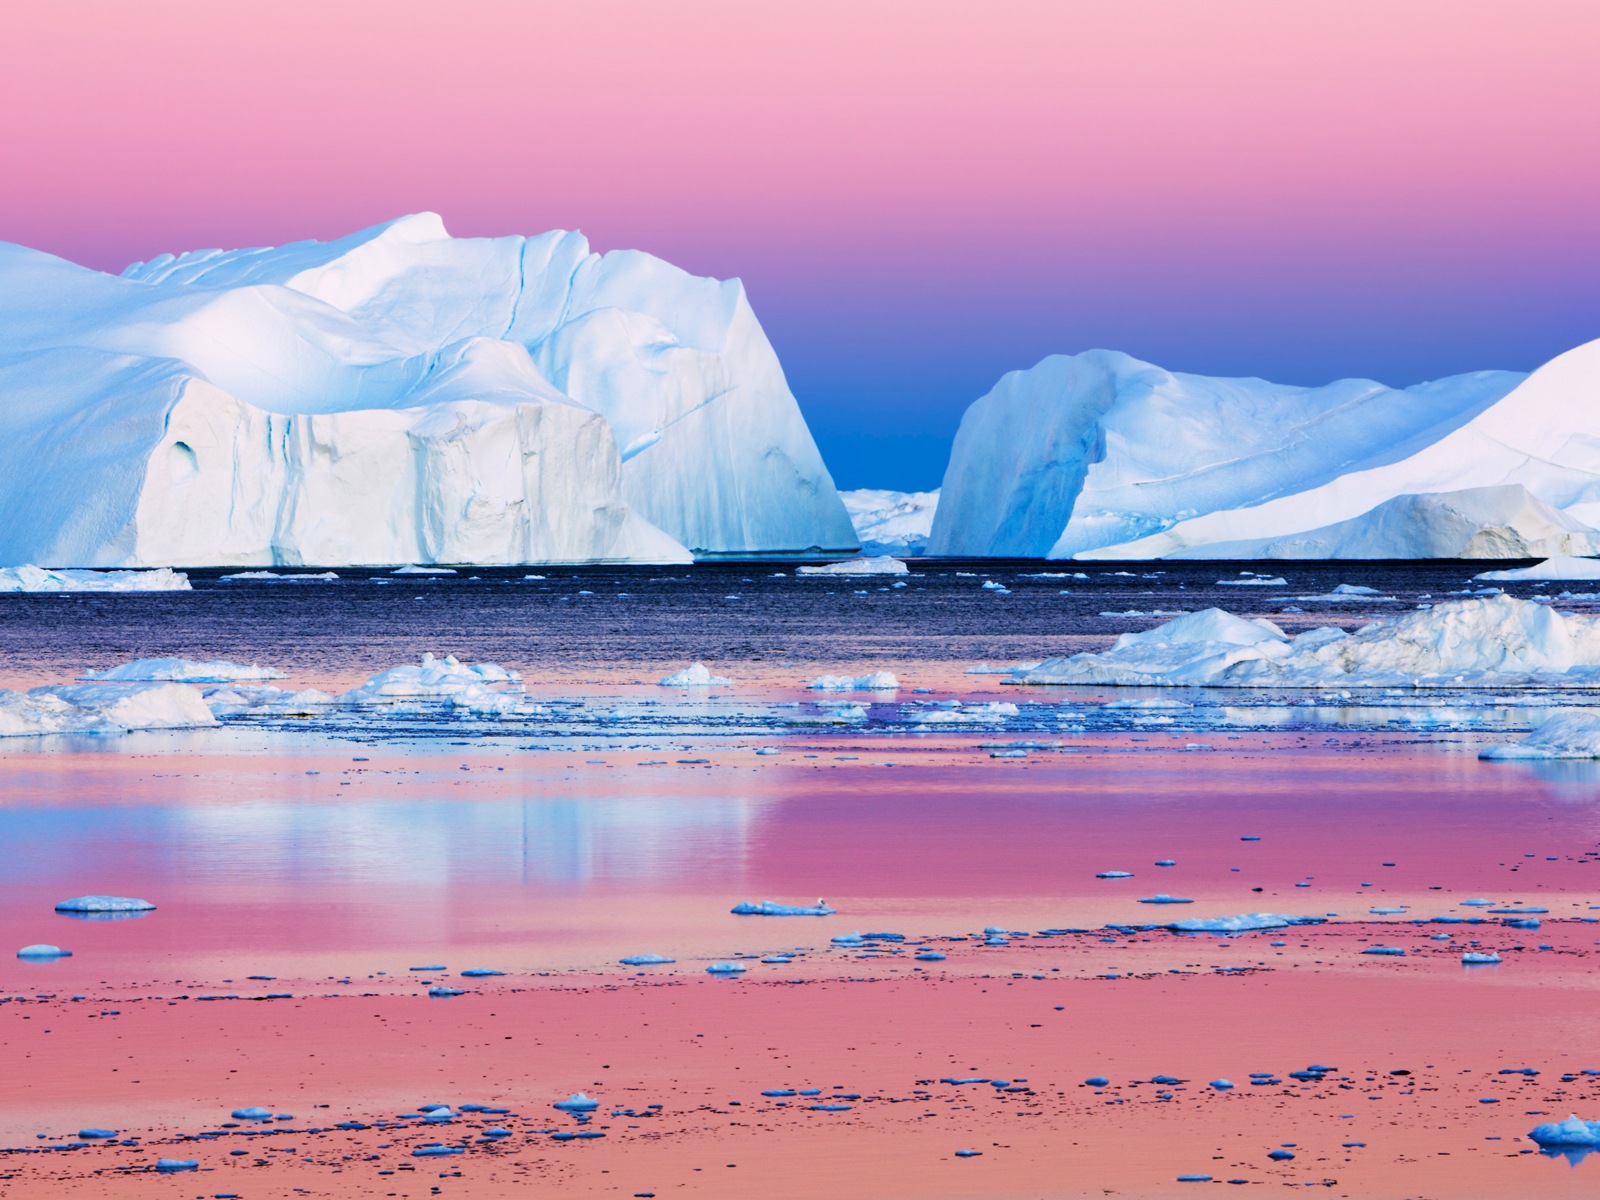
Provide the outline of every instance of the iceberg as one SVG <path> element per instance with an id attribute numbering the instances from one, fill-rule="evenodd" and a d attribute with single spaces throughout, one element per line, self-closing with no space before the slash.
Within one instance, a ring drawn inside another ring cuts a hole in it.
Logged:
<path id="1" fill-rule="evenodd" d="M 84 895 L 61 901 L 54 906 L 55 912 L 84 914 L 127 913 L 142 913 L 156 910 L 156 905 L 146 900 L 137 898 L 101 895 Z"/>
<path id="2" fill-rule="evenodd" d="M 1029 370 L 1010 372 L 967 410 L 956 436 L 927 547 L 933 555 L 1137 559 L 1220 556 L 1229 544 L 1271 545 L 1288 558 L 1321 554 L 1362 556 L 1397 547 L 1419 552 L 1503 553 L 1523 544 L 1587 545 L 1600 514 L 1600 413 L 1586 402 L 1600 383 L 1600 340 L 1561 354 L 1531 374 L 1485 370 L 1400 389 L 1357 378 L 1312 388 L 1175 373 L 1104 349 L 1048 357 Z"/>
<path id="3" fill-rule="evenodd" d="M 740 902 L 729 911 L 735 915 L 787 916 L 825 916 L 834 915 L 835 911 L 820 900 L 814 905 L 802 906 L 787 905 L 767 900 L 756 902 Z"/>
<path id="4" fill-rule="evenodd" d="M 900 685 L 895 675 L 888 671 L 878 671 L 869 675 L 857 677 L 838 675 L 823 675 L 812 680 L 808 685 L 811 690 L 830 691 L 855 691 L 898 690 Z"/>
<path id="5" fill-rule="evenodd" d="M 419 665 L 404 664 L 374 675 L 363 684 L 339 696 L 338 701 L 347 705 L 391 704 L 416 700 L 439 700 L 460 697 L 470 700 L 483 700 L 482 693 L 495 689 L 513 689 L 502 694 L 521 698 L 521 675 L 494 663 L 463 664 L 451 654 L 441 659 L 425 652 Z"/>
<path id="6" fill-rule="evenodd" d="M 113 592 L 168 591 L 192 590 L 187 575 L 164 567 L 145 571 L 103 571 L 79 569 L 49 570 L 30 565 L 0 568 L 0 593 Z"/>
<path id="7" fill-rule="evenodd" d="M 598 561 L 685 562 L 695 555 L 849 553 L 857 537 L 741 283 L 697 278 L 643 252 L 592 253 L 581 234 L 555 231 L 532 237 L 452 238 L 437 215 L 422 212 L 328 242 L 305 241 L 270 249 L 164 254 L 113 277 L 19 245 L 0 245 L 0 562 L 135 567 L 180 564 L 251 567 Z"/>
<path id="8" fill-rule="evenodd" d="M 1563 614 L 1535 602 L 1500 595 L 1452 601 L 1376 621 L 1349 635 L 1337 627 L 1314 628 L 1292 638 L 1266 618 L 1244 619 L 1215 608 L 1189 614 L 1147 631 L 1120 635 L 1108 650 L 1045 660 L 1038 668 L 1013 674 L 1009 683 L 1232 687 L 1600 687 L 1600 617 Z"/>
<path id="9" fill-rule="evenodd" d="M 668 675 L 660 680 L 658 686 L 669 687 L 725 687 L 732 686 L 732 680 L 724 677 L 714 676 L 702 663 L 696 662 L 690 666 Z"/>
<path id="10" fill-rule="evenodd" d="M 0 689 L 0 738 L 63 734 L 113 734 L 142 729 L 173 729 L 212 726 L 218 723 L 197 689 L 177 683 L 121 684 L 88 684 L 38 686 L 25 693 Z"/>
<path id="11" fill-rule="evenodd" d="M 796 568 L 796 576 L 850 576 L 873 575 L 909 575 L 909 568 L 906 563 L 890 555 L 885 554 L 874 557 L 857 558 L 821 565 L 804 565 Z"/>
<path id="12" fill-rule="evenodd" d="M 1198 932 L 1235 933 L 1282 928 L 1299 924 L 1313 923 L 1316 919 L 1296 917 L 1281 914 L 1265 913 L 1252 913 L 1237 916 L 1212 918 L 1189 918 L 1168 923 L 1165 928 L 1177 932 Z"/>
<path id="13" fill-rule="evenodd" d="M 33 944 L 19 949 L 16 953 L 16 958 L 41 961 L 47 961 L 72 956 L 72 952 L 64 950 L 57 946 L 48 944 Z"/>
<path id="14" fill-rule="evenodd" d="M 1525 737 L 1516 742 L 1487 747 L 1478 754 L 1484 760 L 1514 760 L 1591 759 L 1600 758 L 1600 715 L 1588 712 L 1559 712 L 1551 715 Z"/>
<path id="15" fill-rule="evenodd" d="M 85 680 L 113 682 L 134 682 L 167 681 L 191 683 L 220 683 L 240 681 L 261 681 L 286 678 L 284 672 L 268 667 L 236 664 L 224 661 L 197 662 L 178 658 L 153 658 L 136 660 L 104 671 L 87 671 L 80 677 Z"/>
<path id="16" fill-rule="evenodd" d="M 1488 571 L 1474 575 L 1475 580 L 1504 582 L 1523 581 L 1550 581 L 1600 579 L 1600 559 L 1565 555 L 1556 555 L 1530 567 Z M 1508 555 L 1504 557 L 1526 557 L 1529 555 Z"/>
<path id="17" fill-rule="evenodd" d="M 1600 1122 L 1589 1122 L 1583 1120 L 1572 1114 L 1565 1120 L 1558 1123 L 1541 1123 L 1527 1135 L 1540 1146 L 1559 1147 L 1600 1147 Z"/>
<path id="18" fill-rule="evenodd" d="M 906 556 L 921 555 L 926 548 L 939 495 L 938 489 L 926 492 L 902 492 L 883 489 L 857 489 L 839 493 L 865 555 L 884 554 Z"/>

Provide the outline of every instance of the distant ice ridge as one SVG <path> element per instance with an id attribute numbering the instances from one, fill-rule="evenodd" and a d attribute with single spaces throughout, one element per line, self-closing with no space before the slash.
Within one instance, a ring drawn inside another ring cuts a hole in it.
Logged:
<path id="1" fill-rule="evenodd" d="M 20 737 L 53 734 L 116 734 L 132 730 L 188 728 L 216 725 L 216 720 L 197 689 L 176 683 L 112 684 L 88 683 L 37 687 L 25 692 L 0 689 L 0 737 Z"/>
<path id="2" fill-rule="evenodd" d="M 881 555 L 876 557 L 858 558 L 822 565 L 802 565 L 795 570 L 797 575 L 808 576 L 909 575 L 909 568 L 906 563 L 889 555 Z"/>
<path id="3" fill-rule="evenodd" d="M 193 683 L 216 683 L 240 681 L 261 681 L 285 678 L 284 672 L 272 668 L 253 665 L 247 666 L 224 661 L 197 662 L 178 658 L 138 659 L 103 671 L 85 671 L 82 679 L 111 682 L 166 681 Z"/>
<path id="4" fill-rule="evenodd" d="M 1172 373 L 1122 354 L 1101 350 L 1047 358 L 1029 370 L 1011 373 L 968 409 L 956 438 L 927 548 L 931 554 L 1118 558 L 1223 557 L 1242 552 L 1287 557 L 1464 554 L 1468 555 L 1582 553 L 1600 519 L 1600 410 L 1588 402 L 1600 385 L 1600 340 L 1568 351 L 1527 376 L 1509 372 L 1477 372 L 1397 390 L 1367 380 L 1343 380 L 1318 389 Z"/>
<path id="5" fill-rule="evenodd" d="M 1591 759 L 1600 758 L 1600 715 L 1584 712 L 1559 712 L 1551 715 L 1525 737 L 1516 742 L 1488 747 L 1480 752 L 1479 758 L 1487 760 L 1506 760 Z"/>
<path id="6" fill-rule="evenodd" d="M 1246 620 L 1214 608 L 1183 616 L 1148 631 L 1121 635 L 1107 651 L 1046 660 L 1037 669 L 1015 673 L 1012 683 L 1238 687 L 1600 687 L 1600 617 L 1561 614 L 1542 604 L 1502 596 L 1459 600 L 1373 622 L 1351 635 L 1334 626 L 1310 630 L 1292 638 L 1272 622 L 1259 618 Z"/>
<path id="7" fill-rule="evenodd" d="M 49 570 L 30 565 L 0 568 L 0 593 L 13 592 L 47 593 L 62 592 L 123 592 L 192 590 L 187 575 L 166 568 L 144 571 L 102 571 L 78 569 Z M 5 419 L 0 409 L 0 423 Z M 0 482 L 0 491 L 6 486 Z"/>
<path id="8" fill-rule="evenodd" d="M 906 492 L 868 488 L 841 492 L 841 496 L 865 555 L 886 554 L 915 557 L 925 552 L 940 491 Z"/>
<path id="9" fill-rule="evenodd" d="M 107 567 L 186 563 L 233 566 L 621 561 L 683 562 L 695 554 L 850 552 L 856 535 L 740 282 L 697 278 L 639 251 L 594 255 L 576 232 L 490 239 L 451 238 L 438 216 L 424 212 L 326 243 L 162 256 L 112 277 L 18 245 L 0 245 L 0 560 Z"/>

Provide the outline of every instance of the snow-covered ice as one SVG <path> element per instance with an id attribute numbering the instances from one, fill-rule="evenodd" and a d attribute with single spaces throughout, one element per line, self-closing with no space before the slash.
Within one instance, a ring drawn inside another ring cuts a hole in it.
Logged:
<path id="1" fill-rule="evenodd" d="M 840 492 L 864 554 L 920 555 L 925 550 L 939 496 L 938 489 L 927 492 L 904 492 L 869 488 Z"/>
<path id="2" fill-rule="evenodd" d="M 858 539 L 740 282 L 697 278 L 637 250 L 593 255 L 581 234 L 556 231 L 533 237 L 452 238 L 437 215 L 423 212 L 328 242 L 162 256 L 112 277 L 18 245 L 0 244 L 0 513 L 0 562 L 54 562 L 106 567 L 193 563 L 238 566 L 609 561 L 684 562 L 694 553 L 851 551 Z"/>
<path id="3" fill-rule="evenodd" d="M 215 718 L 196 688 L 176 683 L 121 684 L 87 683 L 36 687 L 25 693 L 0 689 L 0 737 L 20 737 L 53 734 L 116 734 L 132 730 L 190 728 L 216 725 Z"/>
<path id="4" fill-rule="evenodd" d="M 1029 370 L 1011 372 L 966 411 L 955 441 L 930 534 L 930 554 L 1151 559 L 1243 542 L 1293 542 L 1299 534 L 1330 540 L 1328 554 L 1400 545 L 1425 553 L 1467 529 L 1463 549 L 1487 555 L 1543 543 L 1582 545 L 1600 516 L 1600 411 L 1587 402 L 1600 380 L 1600 340 L 1570 350 L 1531 373 L 1480 371 L 1396 390 L 1368 380 L 1340 380 L 1319 389 L 1173 373 L 1114 351 L 1048 357 Z M 1517 487 L 1562 518 L 1516 499 L 1484 497 L 1436 502 L 1424 496 Z M 1409 496 L 1392 514 L 1377 514 L 1375 506 Z M 1476 504 L 1493 510 L 1477 529 Z"/>
<path id="5" fill-rule="evenodd" d="M 733 685 L 731 679 L 713 675 L 704 664 L 697 662 L 690 666 L 668 675 L 659 681 L 659 686 L 668 687 L 725 687 Z"/>
<path id="6" fill-rule="evenodd" d="M 1335 626 L 1313 629 L 1291 637 L 1267 619 L 1244 619 L 1215 608 L 1183 616 L 1148 631 L 1121 635 L 1107 651 L 1046 660 L 1035 670 L 1018 672 L 1010 682 L 1028 684 L 1071 683 L 1118 685 L 1237 687 L 1600 687 L 1600 617 L 1564 614 L 1534 602 L 1498 595 L 1452 601 L 1376 621 L 1349 635 Z"/>
<path id="7" fill-rule="evenodd" d="M 1600 579 L 1600 559 L 1569 556 L 1554 556 L 1530 567 L 1488 571 L 1475 575 L 1474 580 L 1493 581 L 1543 581 Z M 1505 557 L 1527 557 L 1522 555 L 1508 555 Z"/>
<path id="8" fill-rule="evenodd" d="M 187 575 L 164 567 L 155 570 L 133 571 L 112 571 L 77 569 L 50 570 L 29 565 L 0 568 L 0 593 L 15 592 L 42 593 L 67 592 L 131 592 L 192 590 Z"/>
<path id="9" fill-rule="evenodd" d="M 150 658 L 136 660 L 105 670 L 84 672 L 81 679 L 114 682 L 135 682 L 166 681 L 192 683 L 217 683 L 282 679 L 286 673 L 273 668 L 254 665 L 244 665 L 223 661 L 198 662 L 179 658 Z"/>
<path id="10" fill-rule="evenodd" d="M 1600 759 L 1600 715 L 1590 712 L 1570 711 L 1553 713 L 1526 736 L 1516 742 L 1491 746 L 1480 751 L 1478 758 L 1488 760 Z"/>
<path id="11" fill-rule="evenodd" d="M 895 675 L 888 671 L 878 671 L 868 675 L 856 677 L 841 675 L 824 675 L 813 679 L 808 685 L 811 690 L 830 691 L 887 691 L 898 690 L 900 685 Z"/>
<path id="12" fill-rule="evenodd" d="M 890 555 L 880 555 L 873 557 L 865 557 L 818 565 L 804 565 L 796 568 L 796 576 L 820 576 L 909 575 L 909 567 L 905 562 Z"/>

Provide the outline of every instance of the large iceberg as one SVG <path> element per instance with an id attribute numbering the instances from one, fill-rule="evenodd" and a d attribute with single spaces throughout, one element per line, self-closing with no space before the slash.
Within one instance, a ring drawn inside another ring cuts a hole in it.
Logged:
<path id="1" fill-rule="evenodd" d="M 1024 684 L 1243 687 L 1600 687 L 1600 617 L 1563 614 L 1546 605 L 1502 595 L 1449 602 L 1374 622 L 1349 635 L 1337 627 L 1316 628 L 1292 637 L 1265 618 L 1244 619 L 1214 608 L 1188 614 L 1143 632 L 1120 635 L 1107 651 L 1047 659 L 1034 669 L 1018 671 L 1008 682 Z"/>
<path id="2" fill-rule="evenodd" d="M 115 734 L 140 729 L 167 729 L 211 726 L 218 723 L 197 689 L 178 683 L 159 683 L 47 685 L 22 692 L 0 689 L 0 738 L 51 734 Z"/>
<path id="3" fill-rule="evenodd" d="M 955 441 L 927 549 L 935 555 L 1153 559 L 1177 555 L 1219 557 L 1302 541 L 1329 541 L 1329 554 L 1399 549 L 1425 555 L 1458 539 L 1467 553 L 1516 552 L 1520 540 L 1585 543 L 1600 509 L 1600 340 L 1564 353 L 1530 375 L 1499 371 L 1475 372 L 1399 390 L 1366 380 L 1342 380 L 1319 389 L 1173 373 L 1113 351 L 1049 357 L 1029 370 L 1010 373 L 966 411 Z M 1461 497 L 1482 488 L 1525 488 L 1533 505 L 1513 493 Z M 1403 497 L 1416 498 L 1382 513 L 1373 507 Z M 1408 519 L 1423 523 L 1420 531 L 1401 528 Z"/>
<path id="4" fill-rule="evenodd" d="M 612 560 L 683 561 L 698 555 L 852 550 L 856 536 L 741 284 L 694 277 L 642 252 L 593 253 L 576 232 L 490 239 L 452 239 L 437 215 L 421 213 L 330 242 L 162 256 L 112 277 L 21 246 L 0 243 L 0 560 L 85 566 L 478 563 Z"/>
<path id="5" fill-rule="evenodd" d="M 883 489 L 856 489 L 840 493 L 865 555 L 883 554 L 909 556 L 921 555 L 926 549 L 939 496 L 938 489 L 925 492 L 902 492 Z"/>

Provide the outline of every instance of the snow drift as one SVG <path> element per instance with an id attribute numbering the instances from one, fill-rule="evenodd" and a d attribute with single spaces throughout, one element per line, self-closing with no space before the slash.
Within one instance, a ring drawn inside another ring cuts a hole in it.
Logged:
<path id="1" fill-rule="evenodd" d="M 927 548 L 931 554 L 1149 559 L 1180 555 L 1216 558 L 1276 544 L 1286 557 L 1329 555 L 1420 557 L 1459 542 L 1466 553 L 1487 554 L 1538 543 L 1586 544 L 1600 509 L 1600 340 L 1570 350 L 1528 375 L 1490 370 L 1396 390 L 1368 380 L 1341 380 L 1318 389 L 1172 373 L 1122 354 L 1100 350 L 1047 358 L 1029 370 L 1010 373 L 967 410 L 956 438 Z M 1462 493 L 1520 486 L 1530 502 L 1513 493 L 1462 498 Z M 1373 508 L 1408 496 L 1392 510 Z"/>
<path id="2" fill-rule="evenodd" d="M 452 239 L 436 215 L 420 213 L 328 243 L 163 256 L 113 277 L 22 247 L 0 243 L 0 559 L 89 566 L 470 563 L 618 560 L 679 561 L 701 554 L 853 550 L 856 536 L 740 283 L 697 278 L 641 252 L 592 253 L 578 233 L 484 239 Z"/>
<path id="3" fill-rule="evenodd" d="M 1044 660 L 1037 668 L 1017 672 L 1008 682 L 1023 684 L 1071 684 L 1235 687 L 1600 687 L 1600 617 L 1563 614 L 1545 605 L 1504 596 L 1450 602 L 1371 623 L 1350 635 L 1335 626 L 1313 629 L 1292 638 L 1268 619 L 1244 619 L 1214 608 L 1182 616 L 1150 630 L 1121 635 L 1107 651 Z"/>

